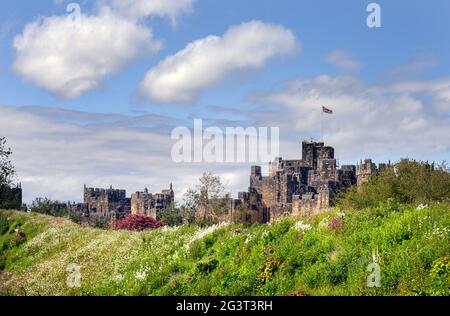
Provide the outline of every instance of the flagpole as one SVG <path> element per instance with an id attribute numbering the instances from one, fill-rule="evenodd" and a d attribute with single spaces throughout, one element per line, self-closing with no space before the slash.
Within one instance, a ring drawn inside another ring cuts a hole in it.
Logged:
<path id="1" fill-rule="evenodd" d="M 323 133 L 324 135 L 323 128 L 324 130 L 323 123 L 323 116 L 324 112 L 322 107 L 321 112 L 321 139 L 322 143 L 324 140 L 323 136 L 324 137 Z"/>

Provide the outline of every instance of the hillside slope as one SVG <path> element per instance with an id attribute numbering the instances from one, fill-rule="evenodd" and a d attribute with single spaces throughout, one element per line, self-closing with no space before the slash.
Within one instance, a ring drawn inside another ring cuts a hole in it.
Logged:
<path id="1" fill-rule="evenodd" d="M 32 214 L 0 211 L 0 295 L 418 295 L 450 295 L 450 204 L 433 205 L 424 209 L 387 203 L 377 208 L 355 212 L 334 210 L 311 219 L 285 219 L 269 225 L 256 225 L 249 227 L 238 225 L 221 225 L 204 229 L 192 227 L 167 228 L 139 233 L 124 231 L 105 231 L 81 227 L 67 220 Z M 368 266 L 375 258 L 381 269 L 381 288 L 369 288 L 367 284 Z M 81 268 L 81 288 L 72 288 L 68 286 L 73 278 L 74 264 Z"/>

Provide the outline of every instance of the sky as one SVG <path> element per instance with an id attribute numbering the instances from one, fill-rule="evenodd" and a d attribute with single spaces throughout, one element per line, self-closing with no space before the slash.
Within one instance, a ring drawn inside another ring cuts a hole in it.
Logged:
<path id="1" fill-rule="evenodd" d="M 146 188 L 158 192 L 173 182 L 178 201 L 186 189 L 195 185 L 202 172 L 211 171 L 221 175 L 231 194 L 247 190 L 251 163 L 175 163 L 171 158 L 171 131 L 178 126 L 193 127 L 195 117 L 203 119 L 205 127 L 278 127 L 280 131 L 280 156 L 291 159 L 301 159 L 301 141 L 307 139 L 320 139 L 322 105 L 331 108 L 334 113 L 324 118 L 324 142 L 334 147 L 340 164 L 353 164 L 369 156 L 377 162 L 396 161 L 405 157 L 441 162 L 450 159 L 450 2 L 443 0 L 426 1 L 422 0 L 376 1 L 381 10 L 381 27 L 370 28 L 367 24 L 369 1 L 229 0 L 81 0 L 77 2 L 60 0 L 16 0 L 0 2 L 0 135 L 7 138 L 24 192 L 24 201 L 29 203 L 36 197 L 81 201 L 83 186 L 126 188 L 128 194 Z M 67 9 L 70 3 L 79 4 L 80 14 Z"/>

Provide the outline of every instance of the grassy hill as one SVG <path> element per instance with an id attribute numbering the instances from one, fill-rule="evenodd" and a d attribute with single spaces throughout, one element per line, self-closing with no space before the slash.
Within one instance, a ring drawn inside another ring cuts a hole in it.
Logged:
<path id="1" fill-rule="evenodd" d="M 450 295 L 450 203 L 435 204 L 422 209 L 389 202 L 376 207 L 359 211 L 344 211 L 335 209 L 311 219 L 284 219 L 272 224 L 247 227 L 240 225 L 220 225 L 204 229 L 192 227 L 165 228 L 147 232 L 106 231 L 82 227 L 65 219 L 15 212 L 0 212 L 0 295 Z M 367 267 L 375 258 L 381 268 L 381 288 L 367 288 Z M 81 288 L 70 288 L 66 282 L 71 272 L 68 268 L 72 263 L 81 266 Z"/>

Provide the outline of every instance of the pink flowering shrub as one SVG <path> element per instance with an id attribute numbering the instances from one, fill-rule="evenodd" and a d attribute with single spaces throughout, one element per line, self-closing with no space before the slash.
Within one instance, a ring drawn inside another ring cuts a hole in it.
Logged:
<path id="1" fill-rule="evenodd" d="M 128 214 L 121 220 L 117 221 L 116 225 L 116 229 L 121 230 L 139 231 L 156 229 L 161 227 L 162 223 L 152 218 L 146 216 L 140 215 L 134 215 Z"/>

